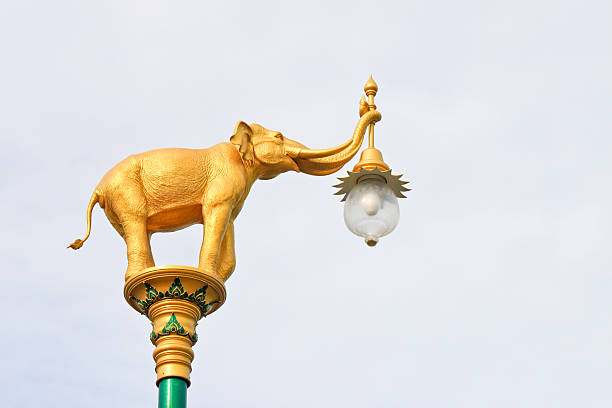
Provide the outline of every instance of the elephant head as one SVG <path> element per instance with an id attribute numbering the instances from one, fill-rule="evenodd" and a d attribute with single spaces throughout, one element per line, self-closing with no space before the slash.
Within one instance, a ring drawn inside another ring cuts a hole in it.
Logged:
<path id="1" fill-rule="evenodd" d="M 267 180 L 275 177 L 279 174 L 291 170 L 313 175 L 326 175 L 336 172 L 355 156 L 362 144 L 365 132 L 369 125 L 381 120 L 381 115 L 378 111 L 374 110 L 363 114 L 358 122 L 351 139 L 341 145 L 333 148 L 317 150 L 309 149 L 300 143 L 284 137 L 280 132 L 269 130 L 257 124 L 249 125 L 242 121 L 238 122 L 229 141 L 236 146 L 240 152 L 246 167 L 258 167 L 259 179 Z"/>

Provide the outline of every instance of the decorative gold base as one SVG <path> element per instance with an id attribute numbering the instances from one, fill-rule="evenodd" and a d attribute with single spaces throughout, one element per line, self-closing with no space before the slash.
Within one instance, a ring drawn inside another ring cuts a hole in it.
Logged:
<path id="1" fill-rule="evenodd" d="M 226 291 L 222 282 L 215 277 L 199 269 L 186 266 L 165 265 L 146 269 L 126 281 L 124 288 L 124 297 L 132 307 L 149 318 L 153 327 L 150 338 L 156 347 L 153 353 L 153 357 L 156 363 L 157 383 L 167 377 L 180 377 L 190 384 L 191 363 L 194 357 L 192 347 L 198 339 L 196 332 L 197 322 L 203 317 L 217 310 L 226 300 Z"/>

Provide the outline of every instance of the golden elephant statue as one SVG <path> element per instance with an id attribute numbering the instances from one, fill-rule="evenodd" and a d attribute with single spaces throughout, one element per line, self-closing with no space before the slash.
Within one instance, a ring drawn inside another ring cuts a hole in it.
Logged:
<path id="1" fill-rule="evenodd" d="M 375 109 L 362 114 L 351 139 L 341 145 L 331 149 L 313 150 L 283 136 L 280 132 L 267 129 L 257 124 L 238 122 L 229 143 L 220 143 L 207 149 L 168 148 L 149 151 L 129 156 L 106 173 L 93 192 L 87 210 L 87 231 L 84 238 L 75 240 L 69 247 L 79 249 L 90 235 L 92 209 L 98 202 L 113 226 L 126 242 L 128 263 L 125 280 L 144 269 L 155 265 L 150 244 L 151 235 L 156 232 L 176 231 L 197 223 L 204 224 L 204 234 L 200 252 L 198 268 L 214 275 L 225 283 L 235 268 L 234 236 L 233 222 L 239 213 L 254 182 L 258 179 L 267 180 L 290 170 L 315 175 L 326 175 L 336 172 L 359 151 L 368 126 L 380 120 L 382 115 Z"/>

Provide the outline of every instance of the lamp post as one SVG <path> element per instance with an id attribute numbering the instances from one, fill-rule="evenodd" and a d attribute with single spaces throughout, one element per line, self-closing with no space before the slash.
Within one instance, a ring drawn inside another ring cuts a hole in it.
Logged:
<path id="1" fill-rule="evenodd" d="M 150 320 L 152 327 L 150 339 L 155 347 L 153 352 L 160 408 L 184 408 L 194 353 L 192 348 L 199 339 L 196 328 L 200 319 L 218 310 L 226 299 L 225 282 L 235 269 L 234 223 L 254 182 L 258 180 L 269 180 L 284 172 L 295 171 L 318 176 L 328 175 L 341 169 L 360 150 L 367 129 L 369 129 L 369 147 L 364 150 L 358 163 L 338 187 L 346 202 L 344 216 L 348 229 L 365 238 L 367 245 L 374 246 L 381 237 L 391 232 L 399 222 L 399 209 L 396 197 L 404 197 L 401 192 L 408 190 L 398 176 L 392 175 L 379 150 L 374 147 L 374 124 L 382 118 L 373 102 L 378 88 L 371 76 L 364 88 L 367 97 L 360 100 L 360 118 L 350 140 L 336 147 L 324 149 L 310 149 L 276 131 L 267 129 L 257 124 L 237 123 L 228 143 L 220 143 L 206 149 L 159 149 L 129 156 L 106 173 L 94 190 L 87 208 L 87 234 L 68 246 L 79 250 L 90 235 L 92 209 L 98 203 L 115 229 L 126 242 L 128 263 L 125 277 L 124 296 L 129 305 Z M 171 265 L 155 266 L 150 241 L 152 233 L 176 231 L 194 224 L 203 224 L 204 233 L 198 267 Z"/>

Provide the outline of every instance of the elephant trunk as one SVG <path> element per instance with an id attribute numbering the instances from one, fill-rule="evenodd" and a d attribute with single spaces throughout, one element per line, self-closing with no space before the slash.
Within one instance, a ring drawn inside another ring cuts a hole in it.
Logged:
<path id="1" fill-rule="evenodd" d="M 359 150 L 362 144 L 365 132 L 369 125 L 378 122 L 381 118 L 381 114 L 377 111 L 373 110 L 366 113 L 361 117 L 354 131 L 352 139 L 336 147 L 329 149 L 313 150 L 293 141 L 286 140 L 285 147 L 288 155 L 293 158 L 302 172 L 314 175 L 327 175 L 339 170 L 345 164 L 352 159 Z"/>

